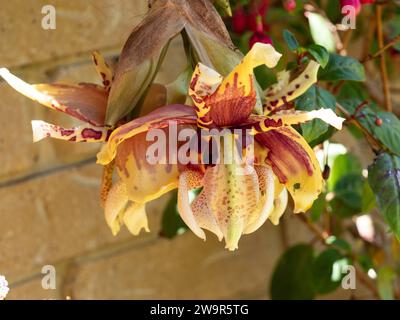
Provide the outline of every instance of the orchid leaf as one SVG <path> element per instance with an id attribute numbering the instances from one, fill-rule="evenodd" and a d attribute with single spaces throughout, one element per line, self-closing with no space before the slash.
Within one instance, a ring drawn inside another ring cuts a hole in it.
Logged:
<path id="1" fill-rule="evenodd" d="M 400 238 L 400 157 L 386 153 L 381 153 L 375 160 L 373 164 L 369 166 L 368 171 L 369 175 L 368 176 L 369 183 L 376 197 L 378 207 L 385 218 L 391 229 L 398 239 Z"/>

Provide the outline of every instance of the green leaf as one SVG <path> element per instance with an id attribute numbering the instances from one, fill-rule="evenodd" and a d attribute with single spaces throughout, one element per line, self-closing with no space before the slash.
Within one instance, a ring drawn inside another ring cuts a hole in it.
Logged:
<path id="1" fill-rule="evenodd" d="M 318 221 L 318 220 L 324 211 L 325 209 L 325 205 L 326 201 L 325 199 L 326 195 L 325 193 L 321 193 L 317 199 L 314 202 L 310 210 L 310 211 L 311 220 L 314 222 Z"/>
<path id="2" fill-rule="evenodd" d="M 171 239 L 178 235 L 179 235 L 187 231 L 188 228 L 181 218 L 178 212 L 177 207 L 177 193 L 178 192 L 174 191 L 172 196 L 164 210 L 162 218 L 162 225 L 160 235 L 167 238 Z"/>
<path id="3" fill-rule="evenodd" d="M 329 190 L 334 190 L 337 183 L 341 178 L 349 174 L 356 174 L 361 175 L 362 169 L 361 165 L 358 159 L 353 155 L 349 153 L 345 154 L 339 155 L 335 157 L 331 170 L 330 176 L 328 180 L 328 186 Z"/>
<path id="4" fill-rule="evenodd" d="M 219 8 L 228 16 L 232 16 L 232 12 L 229 0 L 213 0 L 213 2 L 217 8 Z"/>
<path id="5" fill-rule="evenodd" d="M 367 213 L 369 212 L 376 207 L 376 203 L 374 194 L 367 180 L 364 183 L 362 197 L 362 212 Z"/>
<path id="6" fill-rule="evenodd" d="M 283 37 L 286 43 L 291 51 L 295 51 L 299 48 L 299 44 L 295 37 L 291 32 L 286 29 L 284 29 L 283 32 Z"/>
<path id="7" fill-rule="evenodd" d="M 338 288 L 344 275 L 342 272 L 344 266 L 348 265 L 348 261 L 338 250 L 334 249 L 327 249 L 320 254 L 315 260 L 312 269 L 313 281 L 316 292 L 320 294 L 325 294 L 333 291 Z"/>
<path id="8" fill-rule="evenodd" d="M 316 293 L 313 284 L 312 265 L 313 267 L 313 250 L 311 246 L 307 244 L 300 244 L 288 249 L 280 258 L 271 278 L 270 289 L 271 298 L 275 300 L 283 300 L 314 299 Z"/>
<path id="9" fill-rule="evenodd" d="M 357 112 L 356 116 L 358 121 L 362 126 L 366 130 L 381 143 L 388 150 L 400 156 L 400 120 L 393 113 L 389 112 L 379 111 L 372 103 L 364 106 Z M 346 108 L 350 114 L 355 115 L 357 106 L 360 104 L 360 100 L 355 99 L 342 100 L 342 106 Z M 378 118 L 381 122 L 378 126 L 377 122 Z M 374 111 L 375 107 L 378 111 Z"/>
<path id="10" fill-rule="evenodd" d="M 313 57 L 321 66 L 323 68 L 325 68 L 329 61 L 329 54 L 327 50 L 322 46 L 316 44 L 312 44 L 306 48 L 307 50 Z"/>
<path id="11" fill-rule="evenodd" d="M 383 143 L 389 150 L 398 155 L 400 155 L 400 120 L 393 113 L 389 112 L 385 112 L 379 111 L 374 119 L 368 119 L 374 124 L 370 123 L 370 128 L 372 128 L 373 133 L 375 137 L 377 137 L 379 141 Z M 375 122 L 377 117 L 382 120 L 382 124 L 378 127 Z"/>
<path id="12" fill-rule="evenodd" d="M 365 81 L 365 71 L 363 66 L 360 62 L 353 58 L 348 56 L 341 56 L 337 54 L 331 54 L 328 63 L 324 69 L 320 69 L 319 72 L 318 79 L 321 80 L 333 81 L 340 80 Z"/>
<path id="13" fill-rule="evenodd" d="M 377 275 L 377 286 L 380 298 L 383 300 L 394 300 L 394 281 L 396 277 L 396 275 L 392 268 L 386 266 L 379 269 Z"/>
<path id="14" fill-rule="evenodd" d="M 400 157 L 386 153 L 381 153 L 375 160 L 373 164 L 368 167 L 368 180 L 371 187 L 375 194 L 378 207 L 388 223 L 389 226 L 395 235 L 400 239 Z"/>
<path id="15" fill-rule="evenodd" d="M 330 22 L 325 18 L 319 14 L 311 12 L 307 12 L 307 17 L 309 22 L 310 30 L 313 39 L 316 44 L 323 46 L 326 50 L 330 52 L 334 52 L 336 48 L 336 41 L 334 36 L 330 28 Z"/>
<path id="16" fill-rule="evenodd" d="M 334 96 L 324 89 L 314 85 L 295 101 L 296 109 L 301 110 L 309 111 L 316 110 L 322 108 L 329 108 L 335 110 L 336 101 Z M 329 125 L 319 119 L 316 119 L 306 123 L 301 124 L 302 134 L 308 143 L 315 140 L 328 131 Z"/>
<path id="17" fill-rule="evenodd" d="M 362 212 L 362 195 L 363 191 L 364 181 L 362 176 L 357 174 L 350 174 L 340 178 L 337 182 L 334 189 L 335 194 L 335 198 L 340 199 L 342 203 L 354 210 L 358 212 Z"/>

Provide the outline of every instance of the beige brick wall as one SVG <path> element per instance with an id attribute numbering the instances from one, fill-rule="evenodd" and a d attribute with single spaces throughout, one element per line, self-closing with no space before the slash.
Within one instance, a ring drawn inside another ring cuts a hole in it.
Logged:
<path id="1" fill-rule="evenodd" d="M 239 252 L 229 253 L 211 235 L 206 243 L 189 233 L 170 241 L 158 237 L 161 215 L 167 196 L 149 205 L 151 233 L 133 237 L 124 230 L 117 237 L 113 237 L 106 226 L 98 200 L 100 168 L 93 163 L 98 146 L 46 140 L 33 145 L 30 126 L 31 119 L 39 119 L 67 126 L 73 125 L 74 121 L 64 115 L 55 113 L 19 95 L 4 83 L 0 83 L 0 274 L 4 274 L 11 284 L 10 299 L 74 298 L 85 299 L 95 298 L 104 299 L 126 298 L 131 299 L 162 298 L 266 298 L 269 277 L 286 241 L 290 244 L 310 239 L 307 230 L 300 228 L 295 219 L 288 217 L 286 224 L 288 240 L 282 241 L 282 227 L 265 226 L 256 233 L 242 239 Z M 0 14 L 0 66 L 7 67 L 29 82 L 70 81 L 98 81 L 90 60 L 91 51 L 98 50 L 110 57 L 118 53 L 131 30 L 146 11 L 145 1 L 127 0 L 77 0 L 73 1 L 51 0 L 2 0 Z M 182 48 L 178 40 L 173 43 L 167 59 L 173 63 L 162 68 L 158 81 L 170 81 L 183 69 Z M 41 27 L 41 7 L 46 4 L 53 4 L 57 11 L 57 29 L 45 31 Z M 48 264 L 55 265 L 57 272 L 57 290 L 44 290 L 41 286 L 41 267 Z"/>

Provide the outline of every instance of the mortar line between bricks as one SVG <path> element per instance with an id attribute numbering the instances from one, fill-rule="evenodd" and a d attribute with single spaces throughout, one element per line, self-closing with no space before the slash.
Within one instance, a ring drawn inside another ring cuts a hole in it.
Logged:
<path id="1" fill-rule="evenodd" d="M 14 186 L 44 177 L 52 175 L 56 173 L 62 172 L 70 169 L 83 167 L 90 164 L 94 164 L 96 160 L 95 156 L 91 158 L 65 165 L 53 167 L 53 168 L 42 170 L 26 175 L 16 178 L 11 179 L 0 183 L 0 189 Z"/>
<path id="2" fill-rule="evenodd" d="M 10 69 L 14 73 L 18 73 L 26 70 L 35 69 L 45 68 L 57 66 L 63 66 L 82 63 L 89 61 L 91 58 L 93 51 L 98 51 L 102 53 L 105 57 L 110 56 L 118 56 L 120 52 L 121 48 L 119 45 L 114 45 L 101 48 L 97 48 L 94 50 L 90 50 L 77 53 L 71 55 L 61 56 L 31 63 L 27 63 L 19 65 L 1 66 L 0 67 L 6 67 Z M 4 80 L 0 78 L 0 83 L 4 81 Z"/>
<path id="3" fill-rule="evenodd" d="M 95 262 L 100 260 L 105 259 L 125 253 L 132 250 L 153 244 L 159 240 L 158 236 L 154 237 L 149 237 L 138 242 L 137 239 L 131 239 L 107 245 L 84 252 L 75 256 L 57 261 L 58 262 L 48 263 L 55 266 L 57 271 L 57 266 L 61 266 L 67 264 L 78 266 L 88 263 Z M 22 285 L 26 284 L 32 280 L 41 278 L 44 275 L 40 272 L 35 272 L 9 283 L 10 288 L 15 288 Z"/>

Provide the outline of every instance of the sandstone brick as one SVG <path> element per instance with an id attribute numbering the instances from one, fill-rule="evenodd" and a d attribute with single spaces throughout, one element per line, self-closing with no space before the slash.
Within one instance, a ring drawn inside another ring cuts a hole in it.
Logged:
<path id="1" fill-rule="evenodd" d="M 71 278 L 64 294 L 70 295 L 74 299 L 199 299 L 238 298 L 258 298 L 267 291 L 270 273 L 280 253 L 281 243 L 278 229 L 269 224 L 255 233 L 242 238 L 239 251 L 230 252 L 223 248 L 223 244 L 218 242 L 213 235 L 209 234 L 206 243 L 200 240 L 190 232 L 170 240 L 161 239 L 104 260 L 87 261 L 70 272 Z"/>
<path id="2" fill-rule="evenodd" d="M 74 1 L 52 0 L 34 0 L 30 1 L 17 0 L 3 3 L 0 13 L 0 66 L 13 66 L 32 63 L 80 53 L 114 46 L 121 47 L 133 28 L 147 11 L 147 1 L 141 1 L 121 0 L 117 1 L 109 0 L 100 0 L 94 1 L 86 0 Z M 44 16 L 41 12 L 44 5 L 53 5 L 56 10 L 56 30 L 44 30 L 41 25 L 42 20 Z"/>
<path id="3" fill-rule="evenodd" d="M 156 237 L 160 214 L 163 209 L 166 197 L 157 202 L 149 205 L 148 210 L 150 218 L 150 228 L 156 232 L 146 233 L 139 237 L 133 237 L 124 229 L 117 237 L 113 237 L 104 220 L 103 211 L 100 206 L 98 197 L 101 169 L 98 165 L 89 165 L 81 168 L 60 172 L 53 175 L 32 180 L 28 182 L 5 188 L 0 188 L 0 211 L 1 215 L 0 232 L 0 273 L 5 275 L 11 283 L 19 281 L 30 274 L 40 272 L 42 265 L 57 263 L 62 260 L 100 249 L 109 244 L 128 240 L 133 241 L 141 241 L 150 237 Z"/>

